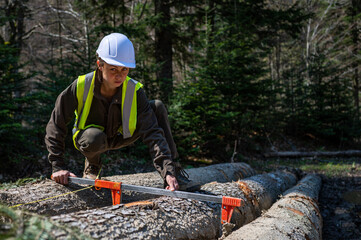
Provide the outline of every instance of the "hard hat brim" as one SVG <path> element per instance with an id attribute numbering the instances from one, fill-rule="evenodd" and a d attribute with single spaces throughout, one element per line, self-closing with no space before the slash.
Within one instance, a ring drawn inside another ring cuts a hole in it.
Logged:
<path id="1" fill-rule="evenodd" d="M 130 68 L 135 68 L 136 66 L 136 64 L 135 63 L 131 63 L 119 62 L 113 59 L 109 58 L 105 58 L 101 57 L 102 61 L 103 59 L 107 64 L 116 66 L 120 66 Z"/>

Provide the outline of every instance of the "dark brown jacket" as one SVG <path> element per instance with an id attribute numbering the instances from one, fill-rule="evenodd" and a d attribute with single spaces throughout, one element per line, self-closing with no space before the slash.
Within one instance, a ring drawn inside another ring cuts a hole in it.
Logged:
<path id="1" fill-rule="evenodd" d="M 118 130 L 122 123 L 121 112 L 122 86 L 120 86 L 117 92 L 109 103 L 100 93 L 100 89 L 101 83 L 98 79 L 99 74 L 97 71 L 95 82 L 94 95 L 89 115 L 85 126 L 92 124 L 103 126 L 108 139 L 108 143 L 112 145 L 109 149 L 122 147 L 130 144 L 136 138 L 140 137 L 148 147 L 156 169 L 165 180 L 166 175 L 170 174 L 175 176 L 173 163 L 168 145 L 164 136 L 163 130 L 158 125 L 157 120 L 143 89 L 137 90 L 137 123 L 136 130 L 131 139 L 124 139 L 120 137 Z M 64 163 L 65 138 L 67 134 L 67 126 L 74 117 L 74 112 L 78 105 L 76 94 L 77 78 L 73 83 L 64 90 L 58 97 L 56 101 L 55 106 L 48 123 L 46 129 L 45 143 L 49 152 L 49 162 L 52 164 L 53 172 L 61 170 L 68 170 Z M 114 138 L 121 142 L 114 143 Z"/>

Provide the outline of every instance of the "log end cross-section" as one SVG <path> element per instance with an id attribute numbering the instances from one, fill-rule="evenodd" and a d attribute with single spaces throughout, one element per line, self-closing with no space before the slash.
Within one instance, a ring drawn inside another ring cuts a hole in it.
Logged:
<path id="1" fill-rule="evenodd" d="M 260 217 L 229 235 L 226 240 L 238 239 L 252 240 L 255 239 L 304 239 L 317 240 L 322 239 L 322 218 L 317 203 L 318 196 L 321 185 L 321 179 L 318 175 L 310 174 L 305 177 L 294 187 L 283 193 L 283 197 L 278 201 L 266 212 Z"/>

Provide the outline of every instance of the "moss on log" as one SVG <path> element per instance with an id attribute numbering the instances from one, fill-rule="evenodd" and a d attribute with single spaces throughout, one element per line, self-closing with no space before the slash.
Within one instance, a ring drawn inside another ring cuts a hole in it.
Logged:
<path id="1" fill-rule="evenodd" d="M 313 173 L 305 177 L 294 187 L 285 192 L 283 197 L 278 201 L 261 217 L 234 232 L 225 239 L 229 240 L 236 239 L 245 239 L 249 240 L 256 239 L 277 239 L 281 240 L 296 239 L 306 239 L 315 240 L 322 239 L 322 218 L 317 203 L 318 196 L 321 186 L 321 178 Z"/>
<path id="2" fill-rule="evenodd" d="M 35 202 L 30 204 L 20 206 L 19 208 L 40 214 L 55 215 L 73 212 L 81 210 L 97 208 L 112 205 L 110 190 L 106 189 L 102 189 L 98 191 L 93 188 L 69 194 L 68 193 L 84 188 L 73 183 L 66 186 L 61 185 L 49 180 L 45 180 L 35 183 L 31 183 L 20 187 L 4 190 L 0 190 L 0 202 L 5 205 L 10 206 L 25 203 Z M 220 164 L 186 170 L 191 179 L 198 181 L 202 184 L 212 181 L 218 181 L 223 182 L 235 180 L 254 175 L 255 171 L 248 165 L 244 163 L 230 163 L 226 164 Z M 150 172 L 152 173 L 135 174 L 120 176 L 105 177 L 112 181 L 120 181 L 129 184 L 157 187 L 163 187 L 163 181 L 157 172 Z M 143 199 L 154 198 L 154 195 L 144 195 L 127 191 L 122 191 L 122 198 L 124 202 L 128 202 Z M 55 196 L 60 196 L 45 201 L 33 202 Z"/>

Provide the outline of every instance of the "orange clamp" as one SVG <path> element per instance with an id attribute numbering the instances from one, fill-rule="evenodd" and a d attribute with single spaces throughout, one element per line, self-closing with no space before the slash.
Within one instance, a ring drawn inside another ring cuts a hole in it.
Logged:
<path id="1" fill-rule="evenodd" d="M 223 196 L 222 201 L 222 208 L 221 219 L 221 223 L 223 224 L 227 222 L 229 223 L 231 219 L 233 212 L 234 208 L 236 207 L 240 207 L 242 204 L 242 200 L 238 198 L 235 198 Z"/>
<path id="2" fill-rule="evenodd" d="M 117 205 L 121 203 L 121 182 L 114 182 L 103 180 L 96 179 L 95 181 L 95 185 L 94 185 L 98 191 L 101 188 L 107 188 L 111 190 L 113 205 Z"/>

